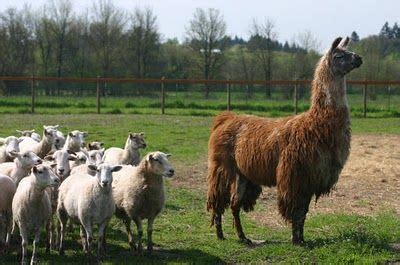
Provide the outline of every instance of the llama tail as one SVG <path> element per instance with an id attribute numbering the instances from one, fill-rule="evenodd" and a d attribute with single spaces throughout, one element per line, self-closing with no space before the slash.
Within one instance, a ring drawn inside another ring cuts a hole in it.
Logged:
<path id="1" fill-rule="evenodd" d="M 226 121 L 230 119 L 235 116 L 235 114 L 231 112 L 227 111 L 224 111 L 214 118 L 213 123 L 211 130 L 212 131 L 213 131 L 218 127 L 224 123 Z"/>

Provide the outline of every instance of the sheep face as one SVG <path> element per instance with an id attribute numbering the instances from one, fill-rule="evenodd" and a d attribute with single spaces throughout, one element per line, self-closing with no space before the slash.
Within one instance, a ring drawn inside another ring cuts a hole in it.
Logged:
<path id="1" fill-rule="evenodd" d="M 92 141 L 94 142 L 92 142 L 88 144 L 88 149 L 91 150 L 99 150 L 103 148 L 104 143 L 102 142 Z"/>
<path id="2" fill-rule="evenodd" d="M 133 149 L 147 148 L 146 147 L 146 143 L 144 139 L 144 133 L 142 132 L 140 133 L 129 133 L 128 139 L 127 140 L 127 144 Z"/>
<path id="3" fill-rule="evenodd" d="M 66 141 L 64 136 L 62 132 L 57 130 L 56 133 L 55 143 L 54 144 L 56 149 L 59 150 L 64 146 L 65 142 Z"/>
<path id="4" fill-rule="evenodd" d="M 57 129 L 58 125 L 54 126 L 43 126 L 44 130 L 44 137 L 50 144 L 54 144 L 56 140 L 57 137 L 56 132 L 57 134 Z"/>
<path id="5" fill-rule="evenodd" d="M 70 160 L 74 161 L 77 160 L 76 154 L 74 152 L 67 150 L 57 150 L 57 151 L 52 154 L 54 155 L 49 155 L 45 157 L 45 160 L 52 161 L 54 161 L 56 165 L 55 167 L 55 171 L 58 176 L 62 179 L 64 179 L 64 177 L 69 175 L 70 171 L 70 166 L 69 162 Z"/>
<path id="6" fill-rule="evenodd" d="M 82 132 L 78 130 L 74 130 L 68 134 L 74 146 L 83 147 L 84 147 L 85 143 L 85 137 L 87 136 L 87 132 Z"/>
<path id="7" fill-rule="evenodd" d="M 168 157 L 170 157 L 170 154 L 166 154 L 161 152 L 155 152 L 148 155 L 147 155 L 146 159 L 150 166 L 150 170 L 155 174 L 161 176 L 168 177 L 172 177 L 174 174 L 174 170 L 172 166 L 168 161 Z"/>
<path id="8" fill-rule="evenodd" d="M 104 154 L 105 148 L 98 150 L 92 150 L 88 152 L 88 162 L 89 164 L 98 165 L 101 163 L 102 163 L 102 159 Z"/>
<path id="9" fill-rule="evenodd" d="M 96 177 L 98 181 L 98 184 L 103 188 L 107 188 L 111 187 L 113 179 L 112 174 L 114 172 L 116 172 L 122 169 L 122 166 L 118 165 L 117 166 L 113 166 L 106 164 L 101 164 L 97 166 L 95 165 L 88 165 L 89 169 L 97 171 L 96 172 Z"/>
<path id="10" fill-rule="evenodd" d="M 48 165 L 39 165 L 38 166 L 34 166 L 32 169 L 32 175 L 34 179 L 36 185 L 43 189 L 47 187 L 52 187 L 57 186 L 60 182 L 59 178 L 58 178 Z"/>
<path id="11" fill-rule="evenodd" d="M 35 153 L 31 151 L 27 151 L 21 154 L 18 153 L 16 160 L 18 160 L 22 167 L 25 168 L 30 168 L 36 165 L 38 165 L 42 163 L 42 159 L 35 154 Z"/>
<path id="12" fill-rule="evenodd" d="M 12 157 L 16 157 L 20 150 L 19 147 L 19 143 L 23 140 L 13 136 L 10 136 L 5 138 L 0 138 L 0 142 L 1 142 L 5 145 L 6 145 L 5 151 L 7 156 Z"/>

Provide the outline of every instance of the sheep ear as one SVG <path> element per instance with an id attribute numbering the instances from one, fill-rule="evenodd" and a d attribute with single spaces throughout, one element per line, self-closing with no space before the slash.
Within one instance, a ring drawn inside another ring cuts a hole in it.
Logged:
<path id="1" fill-rule="evenodd" d="M 38 170 L 37 166 L 34 166 L 32 169 L 33 172 L 36 173 L 38 172 Z"/>
<path id="2" fill-rule="evenodd" d="M 76 161 L 78 158 L 74 155 L 69 155 L 68 160 L 72 161 Z"/>
<path id="3" fill-rule="evenodd" d="M 99 143 L 102 148 L 104 144 L 104 142 L 99 142 Z M 103 148 L 103 149 L 104 149 L 105 148 Z"/>
<path id="4" fill-rule="evenodd" d="M 32 133 L 35 132 L 35 129 L 33 129 L 29 131 Z"/>
<path id="5" fill-rule="evenodd" d="M 152 154 L 151 153 L 148 157 L 148 160 L 151 161 L 155 160 Z"/>
<path id="6" fill-rule="evenodd" d="M 337 37 L 339 38 L 336 38 L 333 42 L 329 51 L 329 53 L 332 53 L 338 46 L 342 40 L 342 37 Z"/>
<path id="7" fill-rule="evenodd" d="M 168 158 L 172 156 L 172 154 L 168 154 L 170 153 L 166 154 L 167 159 Z"/>
<path id="8" fill-rule="evenodd" d="M 6 140 L 5 138 L 0 138 L 0 144 L 4 144 Z"/>
<path id="9" fill-rule="evenodd" d="M 76 153 L 70 150 L 67 150 L 68 153 L 72 155 L 76 155 Z"/>
<path id="10" fill-rule="evenodd" d="M 134 137 L 134 136 L 130 131 L 129 136 L 132 140 Z"/>
<path id="11" fill-rule="evenodd" d="M 98 170 L 97 169 L 97 166 L 92 164 L 90 164 L 89 163 L 88 168 L 94 171 Z"/>
<path id="12" fill-rule="evenodd" d="M 118 166 L 113 166 L 111 170 L 111 172 L 117 172 L 121 170 L 122 168 L 122 166 L 120 165 L 116 165 Z"/>
<path id="13" fill-rule="evenodd" d="M 67 134 L 71 137 L 73 137 L 74 136 L 72 132 L 70 132 Z"/>
<path id="14" fill-rule="evenodd" d="M 52 127 L 55 129 L 58 129 L 59 125 L 58 124 Z"/>
<path id="15" fill-rule="evenodd" d="M 55 168 L 57 165 L 57 163 L 53 162 L 55 163 L 51 163 L 50 166 L 51 168 Z"/>
<path id="16" fill-rule="evenodd" d="M 144 136 L 144 132 L 140 132 L 139 134 L 140 136 Z"/>
<path id="17" fill-rule="evenodd" d="M 44 158 L 44 160 L 49 161 L 53 161 L 54 159 L 55 158 L 51 155 L 46 155 Z"/>
<path id="18" fill-rule="evenodd" d="M 18 143 L 20 143 L 25 139 L 22 138 L 18 138 Z"/>
<path id="19" fill-rule="evenodd" d="M 347 47 L 350 42 L 350 38 L 348 37 L 347 36 L 344 40 L 343 39 L 339 45 L 339 47 L 341 47 L 343 49 L 347 49 Z"/>
<path id="20" fill-rule="evenodd" d="M 88 136 L 88 132 L 83 132 L 83 136 L 86 137 Z"/>
<path id="21" fill-rule="evenodd" d="M 17 133 L 21 133 L 22 135 L 23 131 L 19 130 L 16 130 Z"/>
<path id="22" fill-rule="evenodd" d="M 101 151 L 104 155 L 105 149 L 105 148 L 103 148 L 98 151 Z"/>

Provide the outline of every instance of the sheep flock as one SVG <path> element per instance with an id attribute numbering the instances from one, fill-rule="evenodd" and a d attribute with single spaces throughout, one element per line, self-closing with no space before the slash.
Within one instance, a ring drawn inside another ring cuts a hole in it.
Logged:
<path id="1" fill-rule="evenodd" d="M 32 254 L 30 260 L 31 265 L 37 262 L 37 250 L 41 232 L 45 231 L 46 237 L 45 241 L 46 251 L 58 250 L 60 256 L 64 254 L 64 237 L 70 230 L 68 225 L 76 224 L 80 229 L 82 249 L 89 258 L 93 257 L 93 239 L 97 238 L 97 259 L 104 257 L 106 247 L 106 232 L 109 221 L 115 215 L 125 226 L 129 245 L 134 252 L 142 253 L 142 220 L 147 219 L 147 251 L 151 253 L 153 246 L 152 236 L 154 220 L 163 209 L 165 202 L 164 177 L 168 178 L 174 176 L 174 170 L 168 159 L 170 155 L 159 151 L 151 152 L 141 158 L 140 149 L 146 148 L 144 133 L 129 133 L 124 148 L 112 147 L 106 150 L 102 141 L 86 143 L 87 132 L 73 130 L 64 135 L 61 131 L 59 125 L 51 126 L 43 126 L 43 131 L 41 135 L 32 130 L 16 130 L 16 135 L 0 138 L 0 252 L 7 252 L 12 244 L 19 244 L 21 248 L 21 263 L 28 263 L 27 245 L 33 241 Z M 131 228 L 132 221 L 136 224 L 137 236 L 133 235 Z M 93 237 L 96 230 L 97 236 Z"/>

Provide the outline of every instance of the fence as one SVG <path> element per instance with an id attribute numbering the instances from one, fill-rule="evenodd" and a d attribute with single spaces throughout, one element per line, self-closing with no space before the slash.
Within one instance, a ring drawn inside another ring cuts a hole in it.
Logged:
<path id="1" fill-rule="evenodd" d="M 50 84 L 57 83 L 53 87 L 58 87 L 58 97 L 60 95 L 60 86 L 67 84 L 79 84 L 86 89 L 65 88 L 61 88 L 61 90 L 69 91 L 62 95 L 67 95 L 77 99 L 86 95 L 92 95 L 95 89 L 96 104 L 91 103 L 87 105 L 91 107 L 95 105 L 97 114 L 102 112 L 102 101 L 108 98 L 105 90 L 110 90 L 109 86 L 112 84 L 112 95 L 126 95 L 127 88 L 120 85 L 125 84 L 135 85 L 140 88 L 133 97 L 148 93 L 149 98 L 158 98 L 160 102 L 153 102 L 148 104 L 159 107 L 161 114 L 165 114 L 167 106 L 166 99 L 168 94 L 175 93 L 175 105 L 183 105 L 179 100 L 178 92 L 183 92 L 191 90 L 192 97 L 196 98 L 195 94 L 200 94 L 199 85 L 205 86 L 207 90 L 206 98 L 209 93 L 219 93 L 218 103 L 221 110 L 221 97 L 226 93 L 225 109 L 230 110 L 234 107 L 232 95 L 236 95 L 235 100 L 238 102 L 244 102 L 247 107 L 250 100 L 257 102 L 257 92 L 260 99 L 261 86 L 269 89 L 270 93 L 272 88 L 275 88 L 275 93 L 286 91 L 285 101 L 287 104 L 292 96 L 292 108 L 285 108 L 292 110 L 296 114 L 306 108 L 306 105 L 299 106 L 301 98 L 306 99 L 310 94 L 305 87 L 310 85 L 310 80 L 272 80 L 268 81 L 260 80 L 205 80 L 183 79 L 145 79 L 123 78 L 77 78 L 65 77 L 61 78 L 53 77 L 8 77 L 2 76 L 0 80 L 10 86 L 8 96 L 12 95 L 12 84 L 18 84 L 24 87 L 25 95 L 30 93 L 30 112 L 35 114 L 35 109 L 38 104 L 37 98 L 40 93 L 55 96 L 56 92 L 48 92 L 46 87 Z M 362 107 L 360 108 L 362 117 L 367 117 L 369 88 L 375 92 L 371 94 L 383 94 L 382 88 L 386 89 L 385 102 L 387 99 L 388 109 L 400 99 L 400 93 L 396 89 L 400 87 L 400 81 L 354 80 L 347 81 L 348 86 L 362 88 L 362 102 L 358 102 Z M 239 104 L 235 107 L 245 109 L 246 107 Z M 132 103 L 125 103 L 126 106 L 136 106 Z M 40 90 L 38 83 L 45 84 Z M 239 89 L 233 89 L 233 86 L 239 87 Z M 187 105 L 197 105 L 193 102 Z M 29 83 L 30 89 L 25 88 Z M 86 107 L 85 102 L 80 105 Z M 86 87 L 81 85 L 86 83 Z M 9 101 L 7 104 L 13 105 Z M 262 107 L 258 106 L 261 111 Z M 369 111 L 373 111 L 372 107 Z M 391 97 L 396 96 L 396 99 Z M 361 92 L 359 88 L 357 91 Z M 23 111 L 27 112 L 25 108 Z"/>

